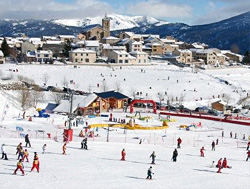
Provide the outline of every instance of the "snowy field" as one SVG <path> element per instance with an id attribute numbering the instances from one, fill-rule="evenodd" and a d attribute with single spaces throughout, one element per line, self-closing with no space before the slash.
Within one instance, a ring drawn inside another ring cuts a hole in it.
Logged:
<path id="1" fill-rule="evenodd" d="M 250 133 L 250 127 L 212 121 L 177 117 L 170 117 L 178 121 L 169 123 L 170 128 L 166 130 L 148 131 L 124 131 L 124 129 L 111 128 L 109 135 L 109 142 L 107 142 L 107 128 L 92 129 L 100 136 L 88 139 L 88 151 L 80 149 L 81 139 L 78 134 L 85 124 L 74 129 L 73 141 L 67 145 L 66 155 L 62 155 L 62 143 L 63 124 L 68 117 L 54 114 L 49 118 L 33 118 L 32 122 L 18 118 L 22 113 L 20 106 L 16 101 L 16 93 L 11 91 L 0 91 L 0 117 L 3 117 L 4 109 L 7 103 L 9 109 L 5 109 L 6 114 L 0 124 L 0 144 L 5 143 L 9 161 L 0 160 L 0 188 L 124 188 L 178 188 L 209 188 L 213 189 L 222 188 L 242 189 L 250 187 L 250 162 L 246 162 L 246 145 L 248 141 L 242 139 L 244 134 L 248 137 Z M 75 85 L 69 85 L 69 87 L 81 90 L 88 91 L 91 85 L 91 92 L 103 90 L 97 84 L 101 85 L 104 78 L 109 89 L 115 89 L 115 83 L 119 82 L 124 93 L 130 96 L 132 87 L 142 93 L 141 97 L 158 100 L 157 93 L 164 92 L 177 98 L 184 92 L 186 102 L 194 101 L 202 97 L 202 101 L 211 100 L 213 95 L 216 96 L 228 93 L 231 97 L 231 103 L 235 103 L 243 96 L 250 92 L 250 69 L 242 68 L 211 70 L 200 71 L 199 73 L 193 73 L 188 69 L 181 70 L 177 67 L 163 64 L 159 65 L 140 67 L 117 67 L 81 66 L 77 68 L 69 66 L 22 65 L 3 64 L 0 68 L 4 75 L 10 74 L 9 69 L 18 69 L 18 72 L 11 72 L 15 81 L 19 74 L 35 80 L 36 83 L 42 86 L 44 82 L 42 78 L 46 72 L 49 76 L 48 85 L 62 87 L 62 78 L 75 81 Z M 24 138 L 20 138 L 15 126 L 25 128 L 22 133 L 29 134 L 32 148 L 28 148 L 30 155 L 30 163 L 24 163 L 26 175 L 22 177 L 19 171 L 16 176 L 12 175 L 16 167 L 17 160 L 16 147 L 21 141 L 24 145 Z M 216 173 L 218 168 L 210 168 L 212 162 L 224 157 L 228 158 L 228 165 L 232 166 L 232 169 L 223 169 L 221 174 Z M 156 163 L 153 167 L 153 181 L 146 180 L 147 170 L 151 165 L 149 157 L 154 150 L 156 154 Z M 147 123 L 136 119 L 136 123 L 147 126 L 163 124 L 158 120 L 158 115 L 145 113 L 141 116 L 151 116 L 154 118 Z M 33 152 L 37 152 L 40 160 L 40 173 L 30 172 L 33 158 Z M 171 161 L 173 151 L 176 147 L 176 141 L 178 137 L 182 138 L 182 147 L 178 151 L 177 163 Z M 179 129 L 179 125 L 187 125 L 202 122 L 202 128 L 187 131 Z M 108 123 L 108 118 L 87 118 L 83 120 L 89 124 Z M 218 138 L 220 143 L 216 147 L 216 151 L 211 151 L 211 143 Z M 127 114 L 117 111 L 112 116 L 118 118 L 125 118 Z M 120 161 L 122 148 L 126 149 L 126 161 Z M 203 145 L 206 149 L 204 157 L 200 157 L 200 149 Z M 42 155 L 42 145 L 47 143 L 47 153 Z M 26 112 L 26 116 L 36 114 L 33 108 Z M 230 132 L 237 133 L 237 139 L 228 137 Z M 38 130 L 44 130 L 45 134 L 35 132 Z M 52 139 L 47 138 L 47 133 L 51 133 Z M 226 85 L 222 80 L 228 81 L 231 85 Z M 220 137 L 223 130 L 226 137 Z M 138 144 L 141 138 L 143 144 Z M 44 104 L 40 103 L 41 109 Z M 56 136 L 58 141 L 53 140 Z"/>
<path id="2" fill-rule="evenodd" d="M 4 74 L 10 74 L 9 69 L 18 69 L 18 72 L 12 72 L 13 78 L 16 79 L 18 75 L 22 75 L 34 79 L 36 84 L 43 86 L 43 77 L 46 72 L 49 76 L 47 86 L 51 86 L 63 87 L 62 82 L 65 79 L 68 83 L 71 79 L 76 84 L 69 84 L 68 86 L 79 90 L 95 92 L 102 91 L 103 80 L 105 79 L 105 83 L 107 90 L 115 90 L 118 82 L 122 91 L 122 92 L 130 96 L 134 88 L 136 92 L 143 92 L 140 97 L 159 101 L 158 93 L 167 94 L 168 97 L 173 97 L 173 99 L 180 98 L 180 96 L 184 96 L 184 101 L 205 100 L 210 100 L 218 97 L 218 95 L 222 96 L 223 93 L 231 97 L 229 103 L 236 103 L 241 97 L 245 97 L 249 93 L 250 95 L 250 69 L 246 68 L 232 68 L 224 69 L 199 71 L 198 73 L 192 73 L 192 70 L 188 68 L 181 70 L 177 67 L 172 65 L 162 64 L 142 67 L 134 66 L 117 67 L 85 66 L 78 66 L 78 68 L 74 68 L 74 66 L 62 66 L 32 65 L 22 65 L 5 64 L 0 66 L 0 67 Z M 223 79 L 227 81 L 232 85 L 226 85 L 225 82 L 221 81 Z M 163 101 L 167 102 L 167 97 L 165 97 Z M 101 87 L 96 87 L 98 83 Z"/>
<path id="3" fill-rule="evenodd" d="M 250 184 L 250 162 L 246 162 L 246 149 L 247 140 L 242 140 L 243 134 L 250 135 L 249 127 L 194 119 L 181 118 L 175 117 L 178 121 L 169 123 L 170 128 L 166 130 L 152 131 L 128 131 L 124 133 L 123 129 L 112 128 L 110 132 L 109 142 L 106 142 L 107 130 L 101 128 L 94 134 L 98 133 L 99 137 L 89 138 L 88 145 L 89 151 L 80 149 L 80 142 L 82 138 L 77 136 L 82 126 L 78 129 L 74 129 L 74 140 L 67 145 L 66 156 L 62 155 L 62 129 L 57 129 L 51 124 L 50 120 L 43 118 L 37 118 L 30 122 L 23 120 L 16 121 L 16 125 L 21 125 L 24 129 L 24 133 L 29 133 L 31 137 L 31 142 L 32 148 L 28 148 L 31 161 L 33 157 L 33 152 L 38 152 L 40 160 L 40 173 L 33 172 L 29 172 L 32 165 L 32 161 L 24 164 L 27 175 L 20 177 L 21 173 L 16 176 L 11 175 L 15 168 L 17 160 L 16 151 L 16 145 L 20 142 L 24 142 L 24 138 L 17 138 L 17 132 L 14 131 L 13 124 L 7 120 L 2 123 L 6 129 L 0 128 L 1 136 L 0 143 L 6 143 L 6 150 L 9 157 L 8 161 L 0 160 L 0 176 L 1 188 L 72 188 L 76 187 L 81 188 L 249 188 Z M 216 173 L 218 168 L 209 168 L 214 160 L 217 164 L 218 159 L 226 157 L 228 160 L 228 165 L 232 166 L 232 169 L 223 169 L 221 174 Z M 146 180 L 146 174 L 151 162 L 150 155 L 154 150 L 156 153 L 156 163 L 153 167 L 154 176 L 152 181 Z M 57 134 L 58 142 L 43 136 L 36 136 L 33 131 L 38 128 L 40 124 L 43 124 L 43 129 L 47 132 L 52 133 L 52 138 Z M 191 131 L 179 130 L 178 126 L 182 124 L 190 124 L 196 122 L 202 122 L 203 128 Z M 179 136 L 183 139 L 182 146 L 178 151 L 179 155 L 176 163 L 171 161 L 172 153 L 176 146 L 176 141 Z M 106 122 L 107 118 L 87 118 L 88 124 Z M 120 161 L 120 153 L 123 148 L 126 148 L 126 162 Z M 220 143 L 216 147 L 216 151 L 211 151 L 211 143 L 218 138 Z M 238 139 L 233 139 L 228 136 L 230 131 L 238 133 Z M 199 150 L 203 145 L 206 149 L 204 158 L 199 155 Z M 47 143 L 47 154 L 42 154 L 42 145 Z M 114 117 L 125 117 L 125 113 L 114 113 Z M 62 116 L 55 121 L 54 125 L 61 122 Z M 226 136 L 222 139 L 221 134 L 223 128 Z M 143 140 L 142 144 L 139 144 L 139 139 Z M 157 116 L 153 122 L 157 122 Z"/>

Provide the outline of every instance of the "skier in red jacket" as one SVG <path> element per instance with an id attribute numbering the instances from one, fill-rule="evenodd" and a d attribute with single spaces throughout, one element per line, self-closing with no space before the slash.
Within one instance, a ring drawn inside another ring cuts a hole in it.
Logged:
<path id="1" fill-rule="evenodd" d="M 222 164 L 221 160 L 222 162 L 222 158 L 220 158 L 218 162 L 217 167 L 219 168 L 217 172 L 217 173 L 221 173 Z"/>
<path id="2" fill-rule="evenodd" d="M 28 163 L 29 161 L 28 157 L 29 155 L 29 154 L 27 150 L 28 149 L 25 149 L 23 159 L 24 162 L 25 158 Z"/>
<path id="3" fill-rule="evenodd" d="M 246 160 L 247 162 L 250 157 L 250 149 L 247 153 L 247 158 Z"/>
<path id="4" fill-rule="evenodd" d="M 180 145 L 182 142 L 181 138 L 179 137 L 177 140 L 177 148 L 181 148 Z"/>
<path id="5" fill-rule="evenodd" d="M 205 150 L 203 146 L 200 150 L 200 153 L 201 157 L 204 157 L 204 150 Z"/>
<path id="6" fill-rule="evenodd" d="M 39 174 L 39 164 L 40 166 L 39 160 L 37 155 L 35 158 L 34 156 L 33 165 L 31 169 L 31 173 L 35 167 L 36 169 Z"/>
<path id="7" fill-rule="evenodd" d="M 225 168 L 232 168 L 232 167 L 227 165 L 227 159 L 225 157 L 222 163 L 222 167 Z"/>
<path id="8" fill-rule="evenodd" d="M 17 167 L 14 172 L 13 174 L 16 175 L 16 173 L 20 168 L 20 170 L 22 173 L 22 175 L 25 175 L 23 168 L 24 168 L 22 161 L 22 160 L 21 158 L 17 164 Z"/>
<path id="9" fill-rule="evenodd" d="M 124 161 L 125 161 L 125 157 L 126 153 L 124 148 L 121 153 L 122 157 L 121 160 Z"/>

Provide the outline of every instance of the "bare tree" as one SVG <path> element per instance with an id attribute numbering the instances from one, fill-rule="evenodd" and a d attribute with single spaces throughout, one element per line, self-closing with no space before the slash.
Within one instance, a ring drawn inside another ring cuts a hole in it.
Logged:
<path id="1" fill-rule="evenodd" d="M 50 93 L 52 94 L 50 94 L 56 104 L 60 104 L 60 102 L 61 102 L 63 98 L 63 94 L 62 93 L 52 92 Z"/>
<path id="2" fill-rule="evenodd" d="M 101 88 L 104 92 L 108 90 L 108 87 L 106 81 L 102 81 Z"/>
<path id="3" fill-rule="evenodd" d="M 69 82 L 65 76 L 64 76 L 62 80 L 61 81 L 62 86 L 63 84 L 63 87 L 68 87 Z"/>
<path id="4" fill-rule="evenodd" d="M 18 100 L 21 104 L 22 110 L 24 111 L 31 107 L 32 107 L 31 97 L 31 93 L 29 89 L 24 88 L 21 90 L 20 91 L 18 95 Z"/>
<path id="5" fill-rule="evenodd" d="M 21 75 L 19 75 L 18 74 L 17 79 L 22 82 L 24 79 L 25 78 Z"/>
<path id="6" fill-rule="evenodd" d="M 179 107 L 181 104 L 182 106 L 186 95 L 185 93 L 181 93 L 178 99 L 179 103 Z"/>
<path id="7" fill-rule="evenodd" d="M 221 95 L 223 100 L 224 101 L 225 101 L 227 105 L 228 105 L 232 98 L 231 97 L 229 94 L 223 94 Z"/>
<path id="8" fill-rule="evenodd" d="M 122 92 L 122 89 L 120 81 L 116 81 L 114 85 L 116 85 L 114 87 L 117 92 Z"/>
<path id="9" fill-rule="evenodd" d="M 136 92 L 137 92 L 136 88 L 131 87 L 130 92 L 130 94 L 133 98 L 134 100 L 136 97 Z"/>
<path id="10" fill-rule="evenodd" d="M 234 53 L 237 53 L 238 54 L 240 50 L 239 49 L 238 45 L 237 44 L 233 44 L 231 47 L 231 51 Z"/>
<path id="11" fill-rule="evenodd" d="M 49 73 L 45 73 L 44 75 L 43 73 L 42 80 L 45 84 L 46 86 L 47 84 L 47 83 L 50 78 L 51 77 L 47 74 Z"/>
<path id="12" fill-rule="evenodd" d="M 37 103 L 41 100 L 43 100 L 44 94 L 44 92 L 37 90 L 33 90 L 31 93 L 31 98 L 33 107 L 36 108 L 37 107 Z"/>
<path id="13" fill-rule="evenodd" d="M 88 92 L 91 93 L 92 91 L 92 87 L 90 83 L 88 86 Z"/>

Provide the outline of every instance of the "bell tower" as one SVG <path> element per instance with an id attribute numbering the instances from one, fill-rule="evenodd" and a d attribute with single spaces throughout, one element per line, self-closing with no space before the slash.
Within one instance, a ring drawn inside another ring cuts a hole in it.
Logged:
<path id="1" fill-rule="evenodd" d="M 102 20 L 102 27 L 105 31 L 104 32 L 104 37 L 109 37 L 110 35 L 110 18 L 106 16 L 108 15 L 106 13 L 105 16 Z"/>

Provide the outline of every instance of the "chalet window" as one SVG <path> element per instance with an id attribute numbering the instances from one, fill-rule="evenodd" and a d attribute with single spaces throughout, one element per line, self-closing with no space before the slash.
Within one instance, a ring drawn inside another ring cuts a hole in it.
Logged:
<path id="1" fill-rule="evenodd" d="M 85 62 L 89 62 L 89 59 L 85 59 Z"/>
<path id="2" fill-rule="evenodd" d="M 44 57 L 49 57 L 49 54 L 45 54 Z"/>
<path id="3" fill-rule="evenodd" d="M 76 57 L 75 62 L 78 62 Z"/>
<path id="4" fill-rule="evenodd" d="M 125 63 L 128 63 L 128 60 L 125 60 Z"/>
<path id="5" fill-rule="evenodd" d="M 146 59 L 144 59 L 144 63 L 146 63 Z"/>
<path id="6" fill-rule="evenodd" d="M 141 63 L 141 60 L 139 58 L 139 63 Z"/>
<path id="7" fill-rule="evenodd" d="M 122 57 L 122 55 L 119 55 L 119 57 Z"/>
<path id="8" fill-rule="evenodd" d="M 85 55 L 88 56 L 88 53 Z"/>
<path id="9" fill-rule="evenodd" d="M 77 53 L 74 55 L 77 56 Z"/>
<path id="10" fill-rule="evenodd" d="M 83 61 L 82 57 L 81 59 L 81 63 Z"/>
<path id="11" fill-rule="evenodd" d="M 81 56 L 83 56 L 83 53 L 81 53 Z"/>
<path id="12" fill-rule="evenodd" d="M 40 54 L 36 55 L 39 57 L 40 57 Z"/>
<path id="13" fill-rule="evenodd" d="M 128 55 L 125 55 L 125 57 L 128 57 Z"/>
<path id="14" fill-rule="evenodd" d="M 119 63 L 123 63 L 123 60 L 119 60 Z"/>

